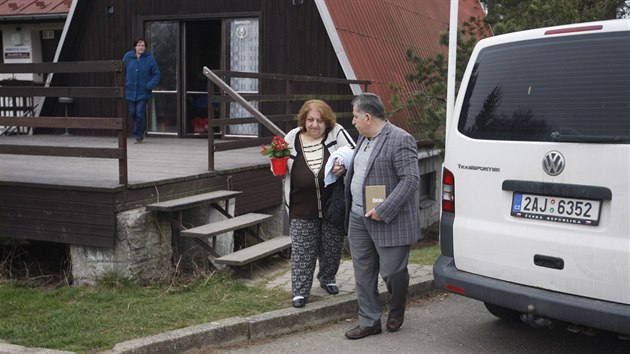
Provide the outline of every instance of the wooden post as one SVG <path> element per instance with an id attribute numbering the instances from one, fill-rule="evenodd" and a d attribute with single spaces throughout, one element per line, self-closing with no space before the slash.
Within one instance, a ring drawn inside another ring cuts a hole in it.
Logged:
<path id="1" fill-rule="evenodd" d="M 285 81 L 285 95 L 287 96 L 292 95 L 292 81 L 288 79 L 286 80 Z M 286 102 L 285 100 L 285 114 L 292 114 L 292 101 L 287 100 Z M 290 131 L 290 121 L 284 120 L 284 129 L 286 132 Z"/>
<path id="2" fill-rule="evenodd" d="M 121 151 L 121 156 L 119 159 L 119 183 L 127 186 L 128 182 L 128 170 L 127 147 L 127 105 L 125 97 L 125 70 L 123 62 L 119 62 L 116 66 L 114 72 L 114 85 L 120 88 L 120 95 L 117 101 L 117 115 L 122 121 L 122 125 L 121 130 L 118 131 L 118 146 Z"/>
<path id="3" fill-rule="evenodd" d="M 214 118 L 214 110 L 212 104 L 212 96 L 214 92 L 214 85 L 211 80 L 207 79 L 207 89 L 208 93 L 207 98 L 207 104 L 208 110 L 207 114 L 208 120 L 208 170 L 210 171 L 214 170 L 214 128 L 212 123 Z"/>

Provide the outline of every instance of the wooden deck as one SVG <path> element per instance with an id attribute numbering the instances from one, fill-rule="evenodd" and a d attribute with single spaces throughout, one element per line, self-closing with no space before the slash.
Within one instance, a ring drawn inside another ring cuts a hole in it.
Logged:
<path id="1" fill-rule="evenodd" d="M 268 165 L 268 158 L 261 156 L 259 147 L 252 147 L 215 153 L 215 171 L 208 171 L 207 139 L 188 139 L 157 137 L 149 137 L 141 144 L 134 144 L 134 139 L 128 139 L 128 154 L 129 188 L 136 188 L 148 185 L 169 183 L 179 180 L 212 176 L 217 174 L 257 168 Z M 69 187 L 82 187 L 92 189 L 105 189 L 120 188 L 117 172 L 118 168 L 117 161 L 105 159 L 56 157 L 19 155 L 0 155 L 0 184 L 13 183 L 42 184 Z M 117 144 L 116 137 L 89 137 L 69 135 L 40 135 L 26 136 L 0 136 L 0 144 L 96 147 L 111 147 Z"/>
<path id="2" fill-rule="evenodd" d="M 105 159 L 12 155 L 0 155 L 0 237 L 57 242 L 97 247 L 113 247 L 116 233 L 116 220 L 118 212 L 145 207 L 149 204 L 219 190 L 231 190 L 244 192 L 236 198 L 236 215 L 259 211 L 282 204 L 282 179 L 271 175 L 267 158 L 260 155 L 258 146 L 215 153 L 215 171 L 208 171 L 207 140 L 158 137 L 148 137 L 143 144 L 134 144 L 132 139 L 128 139 L 128 161 L 129 183 L 126 187 L 118 183 L 118 161 Z M 36 135 L 32 136 L 0 136 L 0 144 L 18 144 L 52 146 L 80 146 L 99 147 L 116 145 L 116 137 L 88 137 L 69 135 Z"/>

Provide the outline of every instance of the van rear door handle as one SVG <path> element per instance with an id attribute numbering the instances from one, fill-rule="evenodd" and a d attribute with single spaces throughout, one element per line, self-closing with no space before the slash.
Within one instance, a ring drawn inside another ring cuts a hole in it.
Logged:
<path id="1" fill-rule="evenodd" d="M 561 258 L 542 255 L 535 255 L 534 258 L 534 264 L 538 266 L 543 267 L 561 270 L 564 268 L 564 260 Z"/>

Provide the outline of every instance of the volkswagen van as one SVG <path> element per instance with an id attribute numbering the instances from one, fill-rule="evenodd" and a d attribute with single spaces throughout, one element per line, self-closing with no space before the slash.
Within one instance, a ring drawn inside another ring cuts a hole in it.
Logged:
<path id="1" fill-rule="evenodd" d="M 630 19 L 624 19 L 537 29 L 482 39 L 473 51 L 458 93 L 452 118 L 447 125 L 440 226 L 441 255 L 434 265 L 435 287 L 482 301 L 491 313 L 501 318 L 522 320 L 533 325 L 566 325 L 569 330 L 589 332 L 600 329 L 626 335 L 630 333 Z"/>

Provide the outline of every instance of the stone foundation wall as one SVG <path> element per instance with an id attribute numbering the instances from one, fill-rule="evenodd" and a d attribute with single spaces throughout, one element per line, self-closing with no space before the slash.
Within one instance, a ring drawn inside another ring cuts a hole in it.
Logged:
<path id="1" fill-rule="evenodd" d="M 117 228 L 115 245 L 114 249 L 110 249 L 76 246 L 70 246 L 70 252 L 74 285 L 93 284 L 99 276 L 109 273 L 114 273 L 141 282 L 165 279 L 172 274 L 171 256 L 172 252 L 171 240 L 172 236 L 170 224 L 163 218 L 157 218 L 153 212 L 147 212 L 145 208 L 141 208 L 117 213 Z"/>
<path id="2" fill-rule="evenodd" d="M 150 212 L 142 208 L 117 213 L 117 229 L 114 249 L 74 246 L 70 246 L 70 253 L 74 285 L 94 284 L 99 277 L 109 273 L 114 273 L 141 282 L 166 280 L 176 271 L 187 273 L 208 269 L 211 264 L 206 250 L 195 239 L 174 237 L 170 221 L 171 218 L 177 220 L 177 214 Z M 226 218 L 211 206 L 203 206 L 183 211 L 182 223 L 186 229 Z M 234 247 L 233 232 L 217 236 L 216 249 L 220 255 L 231 253 Z M 227 209 L 230 214 L 234 212 L 235 200 L 231 199 Z"/>

